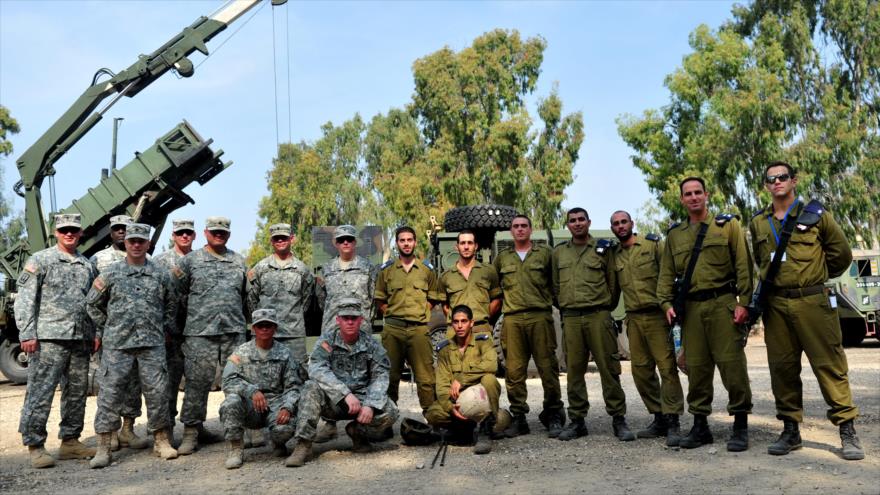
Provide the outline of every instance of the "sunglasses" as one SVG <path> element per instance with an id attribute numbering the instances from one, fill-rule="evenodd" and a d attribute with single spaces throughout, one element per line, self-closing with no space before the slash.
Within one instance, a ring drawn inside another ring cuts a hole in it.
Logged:
<path id="1" fill-rule="evenodd" d="M 173 233 L 178 236 L 187 236 L 191 237 L 195 235 L 195 232 L 191 230 L 181 230 Z"/>
<path id="2" fill-rule="evenodd" d="M 337 244 L 351 243 L 355 243 L 355 238 L 351 237 L 344 237 L 340 238 L 337 238 L 336 241 Z"/>
<path id="3" fill-rule="evenodd" d="M 209 230 L 209 234 L 212 236 L 217 237 L 224 237 L 229 236 L 230 232 L 223 230 Z"/>
<path id="4" fill-rule="evenodd" d="M 778 182 L 782 183 L 786 182 L 791 179 L 791 175 L 787 173 L 783 174 L 767 176 L 765 179 L 765 184 L 772 184 L 778 181 Z"/>
<path id="5" fill-rule="evenodd" d="M 271 242 L 275 243 L 289 241 L 291 237 L 287 236 L 274 236 L 272 237 L 271 238 Z"/>
<path id="6" fill-rule="evenodd" d="M 74 227 L 62 227 L 57 229 L 59 233 L 64 234 L 74 234 L 78 233 L 82 230 L 81 229 Z"/>

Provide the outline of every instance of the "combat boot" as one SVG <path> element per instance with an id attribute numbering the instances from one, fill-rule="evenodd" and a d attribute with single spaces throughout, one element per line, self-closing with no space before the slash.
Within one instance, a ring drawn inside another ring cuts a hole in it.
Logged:
<path id="1" fill-rule="evenodd" d="M 98 447 L 96 453 L 89 463 L 92 469 L 108 467 L 111 461 L 110 450 L 111 433 L 98 433 Z"/>
<path id="2" fill-rule="evenodd" d="M 666 417 L 666 423 L 667 427 L 666 432 L 666 445 L 669 447 L 678 447 L 681 439 L 680 422 L 679 414 L 668 414 Z"/>
<path id="3" fill-rule="evenodd" d="M 654 419 L 644 430 L 639 430 L 636 434 L 638 438 L 656 438 L 667 435 L 667 424 L 665 416 L 661 413 L 654 413 Z"/>
<path id="4" fill-rule="evenodd" d="M 293 453 L 285 460 L 285 466 L 290 467 L 300 467 L 304 465 L 311 455 L 312 442 L 298 437 Z"/>
<path id="5" fill-rule="evenodd" d="M 118 436 L 118 431 L 111 432 L 110 450 L 115 452 L 116 451 L 120 450 L 120 446 Z"/>
<path id="6" fill-rule="evenodd" d="M 505 431 L 505 435 L 508 437 L 513 438 L 517 436 L 529 434 L 530 430 L 525 414 L 520 413 L 513 415 L 513 419 L 509 427 Z"/>
<path id="7" fill-rule="evenodd" d="M 731 452 L 739 452 L 746 451 L 749 445 L 748 440 L 748 413 L 740 412 L 735 414 L 735 417 L 731 436 L 727 443 L 727 450 Z"/>
<path id="8" fill-rule="evenodd" d="M 198 447 L 198 429 L 194 426 L 185 426 L 182 440 L 180 445 L 177 450 L 180 455 L 191 455 Z"/>
<path id="9" fill-rule="evenodd" d="M 707 417 L 704 415 L 694 415 L 694 424 L 688 435 L 680 439 L 679 447 L 688 449 L 697 448 L 707 444 L 712 444 L 714 440 L 708 425 Z"/>
<path id="10" fill-rule="evenodd" d="M 562 410 L 550 411 L 542 411 L 541 415 L 546 415 L 546 421 L 542 420 L 542 422 L 547 429 L 549 438 L 557 438 L 561 432 L 565 422 L 565 415 Z"/>
<path id="11" fill-rule="evenodd" d="M 621 441 L 632 441 L 636 439 L 636 437 L 629 428 L 623 415 L 618 416 L 614 416 L 612 424 L 614 435 Z"/>
<path id="12" fill-rule="evenodd" d="M 496 421 L 490 434 L 491 439 L 506 438 L 505 431 L 510 425 L 512 421 L 512 415 L 505 409 L 499 409 Z"/>
<path id="13" fill-rule="evenodd" d="M 562 441 L 567 441 L 588 435 L 588 431 L 585 422 L 584 418 L 570 418 L 570 423 L 563 428 L 557 438 Z"/>
<path id="14" fill-rule="evenodd" d="M 773 455 L 785 455 L 794 450 L 802 448 L 802 442 L 797 421 L 784 420 L 784 428 L 777 441 L 772 444 L 768 447 L 768 454 Z"/>
<path id="15" fill-rule="evenodd" d="M 203 423 L 199 423 L 196 427 L 198 435 L 197 438 L 198 444 L 204 445 L 208 445 L 223 442 L 225 439 L 223 435 L 219 435 L 212 432 L 205 427 Z"/>
<path id="16" fill-rule="evenodd" d="M 121 447 L 127 447 L 133 449 L 143 449 L 149 447 L 149 442 L 145 439 L 137 436 L 133 429 L 134 425 L 134 418 L 123 418 L 123 425 L 121 430 L 118 435 L 118 442 Z"/>
<path id="17" fill-rule="evenodd" d="M 79 439 L 74 437 L 65 439 L 62 442 L 58 452 L 58 460 L 79 459 L 87 459 L 93 457 L 96 453 L 96 449 L 88 447 L 81 443 Z"/>
<path id="18" fill-rule="evenodd" d="M 55 460 L 45 449 L 44 445 L 40 445 L 36 446 L 28 446 L 30 460 L 32 468 L 39 469 L 51 467 L 55 466 Z"/>
<path id="19" fill-rule="evenodd" d="M 336 421 L 328 421 L 321 418 L 314 441 L 314 443 L 325 443 L 337 438 L 338 434 Z"/>
<path id="20" fill-rule="evenodd" d="M 863 448 L 862 448 L 854 427 L 853 420 L 849 420 L 839 425 L 840 436 L 842 443 L 842 457 L 846 460 L 862 460 L 865 456 Z"/>
<path id="21" fill-rule="evenodd" d="M 355 421 L 350 421 L 345 428 L 346 432 L 351 439 L 353 445 L 352 452 L 359 453 L 366 453 L 371 452 L 373 448 L 361 426 Z"/>
<path id="22" fill-rule="evenodd" d="M 278 442 L 272 439 L 273 450 L 272 455 L 276 457 L 284 457 L 288 455 L 288 451 L 285 442 Z"/>
<path id="23" fill-rule="evenodd" d="M 225 463 L 225 469 L 239 469 L 243 464 L 243 458 L 242 439 L 236 440 L 228 440 L 226 443 L 227 457 Z"/>
<path id="24" fill-rule="evenodd" d="M 174 459 L 178 457 L 178 452 L 172 447 L 166 429 L 154 431 L 154 445 L 153 450 L 156 455 L 166 460 Z"/>
<path id="25" fill-rule="evenodd" d="M 473 450 L 474 454 L 481 455 L 490 453 L 492 449 L 492 442 L 491 435 L 495 422 L 495 416 L 490 414 L 474 430 L 474 445 Z"/>

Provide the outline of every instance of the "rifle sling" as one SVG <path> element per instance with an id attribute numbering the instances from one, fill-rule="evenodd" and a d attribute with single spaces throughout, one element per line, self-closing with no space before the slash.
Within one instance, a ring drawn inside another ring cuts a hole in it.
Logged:
<path id="1" fill-rule="evenodd" d="M 784 256 L 786 248 L 794 229 L 794 227 L 797 222 L 797 215 L 790 214 L 786 219 L 779 240 L 778 244 L 774 253 L 766 275 L 763 281 L 764 288 L 761 295 L 765 298 L 768 291 L 772 286 L 774 280 L 780 269 L 782 260 Z"/>
<path id="2" fill-rule="evenodd" d="M 685 272 L 680 289 L 680 297 L 682 301 L 685 299 L 690 288 L 691 281 L 695 268 L 708 228 L 708 223 L 701 223 L 700 230 L 698 231 L 696 240 L 692 250 L 688 265 Z"/>

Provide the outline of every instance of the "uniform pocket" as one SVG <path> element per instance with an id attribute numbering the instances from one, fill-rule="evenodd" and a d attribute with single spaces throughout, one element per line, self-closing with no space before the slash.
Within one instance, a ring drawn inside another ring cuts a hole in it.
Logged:
<path id="1" fill-rule="evenodd" d="M 806 232 L 802 233 L 797 232 L 793 233 L 786 250 L 787 253 L 792 259 L 809 262 L 815 259 L 819 259 L 821 248 L 818 239 L 818 235 L 815 228 L 812 228 Z"/>

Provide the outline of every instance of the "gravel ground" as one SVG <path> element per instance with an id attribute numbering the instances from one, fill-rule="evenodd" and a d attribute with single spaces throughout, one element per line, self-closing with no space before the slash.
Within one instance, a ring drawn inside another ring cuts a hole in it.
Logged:
<path id="1" fill-rule="evenodd" d="M 147 493 L 240 492 L 250 485 L 265 493 L 384 491 L 392 493 L 458 493 L 462 492 L 549 493 L 755 493 L 880 493 L 880 341 L 847 350 L 852 388 L 861 413 L 856 427 L 868 457 L 860 462 L 846 462 L 839 457 L 840 442 L 836 429 L 825 418 L 825 405 L 806 359 L 803 372 L 806 416 L 802 429 L 804 448 L 784 457 L 767 456 L 766 447 L 776 439 L 781 423 L 775 419 L 764 345 L 760 338 L 752 338 L 747 349 L 755 407 L 750 422 L 751 449 L 742 453 L 728 453 L 724 447 L 733 419 L 723 413 L 727 396 L 716 373 L 716 412 L 709 421 L 717 443 L 692 450 L 667 449 L 662 439 L 621 443 L 612 436 L 610 418 L 604 413 L 598 375 L 593 368 L 586 377 L 594 408 L 588 418 L 589 436 L 569 442 L 548 439 L 537 419 L 542 397 L 539 379 L 528 379 L 531 435 L 496 442 L 492 455 L 474 456 L 469 447 L 449 447 L 445 466 L 429 469 L 436 447 L 409 447 L 399 444 L 399 437 L 378 445 L 377 453 L 353 455 L 340 423 L 341 438 L 315 448 L 316 458 L 300 469 L 287 468 L 265 448 L 246 449 L 244 468 L 234 471 L 224 470 L 224 444 L 208 445 L 192 456 L 164 462 L 145 451 L 123 450 L 114 454 L 114 464 L 102 470 L 89 470 L 87 461 L 61 461 L 53 470 L 30 469 L 26 452 L 16 428 L 25 388 L 0 382 L 0 493 Z M 622 379 L 629 404 L 628 422 L 634 431 L 650 421 L 636 391 L 626 362 Z M 403 416 L 419 417 L 415 390 L 402 383 L 400 405 Z M 53 452 L 61 442 L 57 439 L 58 401 L 50 416 L 48 449 Z M 208 428 L 221 431 L 216 413 L 223 393 L 211 393 Z M 95 397 L 89 397 L 84 441 L 94 446 L 95 440 L 91 422 L 95 411 Z M 137 432 L 145 434 L 144 417 L 139 418 Z M 685 415 L 683 429 L 688 430 L 692 419 Z M 175 433 L 179 442 L 182 426 L 178 425 Z"/>

